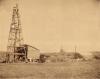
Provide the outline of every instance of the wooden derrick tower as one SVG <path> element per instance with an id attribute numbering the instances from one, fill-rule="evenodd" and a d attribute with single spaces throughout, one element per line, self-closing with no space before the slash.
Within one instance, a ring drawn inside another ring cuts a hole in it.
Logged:
<path id="1" fill-rule="evenodd" d="M 24 49 L 23 42 L 22 31 L 20 17 L 19 12 L 18 5 L 17 3 L 15 7 L 13 7 L 13 9 L 12 22 L 10 26 L 10 28 L 8 40 L 7 51 L 6 58 L 6 62 L 14 62 L 21 61 L 25 60 L 26 56 L 25 54 L 26 54 Z"/>

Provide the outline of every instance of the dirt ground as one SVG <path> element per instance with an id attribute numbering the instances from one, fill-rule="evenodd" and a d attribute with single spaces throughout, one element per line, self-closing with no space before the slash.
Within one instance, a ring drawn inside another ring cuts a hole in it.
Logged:
<path id="1" fill-rule="evenodd" d="M 0 79 L 100 79 L 100 60 L 98 61 L 94 60 L 96 61 L 73 61 L 61 63 L 42 63 L 44 64 L 36 63 L 38 64 L 32 63 L 25 63 L 9 64 L 0 64 Z"/>

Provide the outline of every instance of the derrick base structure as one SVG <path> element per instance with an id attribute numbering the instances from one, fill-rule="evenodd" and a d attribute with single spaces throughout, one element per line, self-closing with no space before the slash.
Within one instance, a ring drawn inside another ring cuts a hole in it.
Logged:
<path id="1" fill-rule="evenodd" d="M 40 50 L 35 47 L 25 44 L 20 47 L 17 47 L 16 49 L 16 53 L 13 52 L 8 54 L 8 57 L 5 57 L 10 59 L 7 59 L 8 64 L 9 63 L 13 63 L 14 61 L 14 63 L 23 62 L 38 62 L 38 61 L 40 58 Z"/>
<path id="2" fill-rule="evenodd" d="M 6 57 L 6 62 L 8 63 L 10 63 L 17 62 L 15 63 L 20 62 L 25 62 L 27 59 L 27 48 L 23 47 L 25 46 L 19 46 L 21 47 L 16 47 L 16 48 L 15 52 L 7 52 Z"/>

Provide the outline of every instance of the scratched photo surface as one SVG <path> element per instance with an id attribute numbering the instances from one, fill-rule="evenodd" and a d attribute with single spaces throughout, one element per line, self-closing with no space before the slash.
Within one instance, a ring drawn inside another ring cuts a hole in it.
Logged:
<path id="1" fill-rule="evenodd" d="M 0 0 L 0 79 L 100 79 L 100 0 Z"/>

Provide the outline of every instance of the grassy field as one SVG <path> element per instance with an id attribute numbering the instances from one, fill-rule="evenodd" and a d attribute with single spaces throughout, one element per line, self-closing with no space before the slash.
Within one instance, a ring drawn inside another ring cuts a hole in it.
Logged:
<path id="1" fill-rule="evenodd" d="M 0 79 L 100 79 L 100 61 L 81 61 L 83 62 L 79 61 L 79 62 L 74 61 L 72 62 L 56 63 L 46 63 L 42 64 L 26 63 L 10 64 L 0 64 Z"/>

